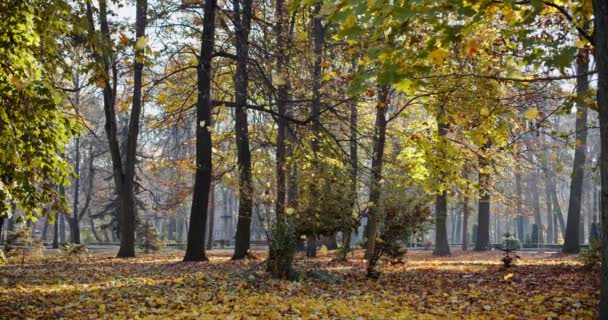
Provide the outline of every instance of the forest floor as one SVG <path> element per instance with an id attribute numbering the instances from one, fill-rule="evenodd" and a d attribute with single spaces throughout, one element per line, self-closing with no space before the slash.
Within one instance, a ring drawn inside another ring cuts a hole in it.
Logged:
<path id="1" fill-rule="evenodd" d="M 209 262 L 182 263 L 182 252 L 172 251 L 143 255 L 137 258 L 123 260 L 114 258 L 114 251 L 97 251 L 89 257 L 69 260 L 57 254 L 48 254 L 41 261 L 0 267 L 0 319 L 98 319 L 102 318 L 159 319 L 443 319 L 596 319 L 599 297 L 599 271 L 584 268 L 576 261 L 576 257 L 553 253 L 521 253 L 522 259 L 514 268 L 505 269 L 500 265 L 500 252 L 454 252 L 451 257 L 435 258 L 427 251 L 411 251 L 403 265 L 382 264 L 383 276 L 377 280 L 366 279 L 362 252 L 358 252 L 347 263 L 333 261 L 334 253 L 330 251 L 314 259 L 297 258 L 296 267 L 305 278 L 298 282 L 270 280 L 264 272 L 264 253 L 256 252 L 257 260 L 233 262 L 229 260 L 231 252 L 226 250 L 211 250 Z"/>

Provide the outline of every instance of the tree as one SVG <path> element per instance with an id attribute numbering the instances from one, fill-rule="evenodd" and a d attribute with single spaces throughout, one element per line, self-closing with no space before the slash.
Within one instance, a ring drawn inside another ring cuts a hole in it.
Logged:
<path id="1" fill-rule="evenodd" d="M 204 245 L 206 230 L 207 212 L 212 176 L 212 143 L 210 130 L 212 102 L 211 97 L 211 87 L 212 61 L 215 39 L 215 19 L 217 0 L 205 1 L 204 8 L 203 29 L 201 39 L 201 46 L 198 58 L 197 73 L 196 131 L 196 165 L 190 218 L 187 245 L 184 261 L 207 261 Z"/>
<path id="2" fill-rule="evenodd" d="M 55 73 L 64 69 L 60 51 L 60 41 L 68 31 L 69 6 L 62 0 L 44 1 L 31 0 L 25 1 L 15 1 L 11 0 L 0 3 L 0 49 L 0 59 L 2 66 L 0 70 L 0 148 L 4 151 L 0 157 L 0 182 L 0 216 L 7 219 L 13 205 L 23 208 L 25 219 L 33 219 L 35 215 L 47 214 L 47 202 L 53 211 L 60 211 L 66 208 L 65 198 L 58 192 L 57 185 L 66 185 L 72 169 L 63 156 L 65 143 L 80 130 L 72 112 L 61 99 L 55 87 Z"/>
<path id="3" fill-rule="evenodd" d="M 602 243 L 601 291 L 599 307 L 600 311 L 599 316 L 600 319 L 608 319 L 608 93 L 608 2 L 599 0 L 592 0 L 593 11 L 595 18 L 595 33 L 594 54 L 596 61 L 598 73 L 598 81 L 597 102 L 599 110 L 601 141 L 600 170 L 601 172 L 601 209 Z"/>
<path id="4" fill-rule="evenodd" d="M 585 101 L 589 88 L 589 81 L 587 73 L 589 70 L 589 51 L 587 48 L 579 49 L 576 60 L 578 76 L 576 81 L 577 107 L 577 113 L 575 127 L 575 151 L 574 158 L 568 210 L 568 216 L 565 234 L 565 240 L 563 248 L 563 252 L 568 253 L 576 253 L 580 252 L 579 234 L 580 232 L 581 209 L 583 182 L 584 178 L 584 168 L 586 160 L 587 120 L 587 106 Z"/>
<path id="5" fill-rule="evenodd" d="M 233 3 L 235 14 L 233 20 L 235 28 L 235 42 L 237 65 L 234 77 L 235 99 L 235 127 L 239 176 L 239 212 L 237 226 L 235 249 L 232 259 L 242 259 L 249 256 L 253 190 L 251 172 L 251 157 L 249 145 L 249 133 L 246 107 L 248 94 L 248 85 L 249 81 L 248 77 L 249 43 L 249 33 L 251 28 L 252 10 L 252 0 L 235 0 Z"/>

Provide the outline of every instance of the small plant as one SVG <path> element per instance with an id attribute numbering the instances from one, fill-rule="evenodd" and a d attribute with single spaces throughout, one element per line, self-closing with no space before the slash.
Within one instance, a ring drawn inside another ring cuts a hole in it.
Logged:
<path id="1" fill-rule="evenodd" d="M 516 261 L 522 257 L 514 254 L 515 251 L 520 249 L 521 247 L 519 240 L 509 233 L 504 233 L 504 239 L 502 245 L 497 248 L 505 253 L 501 259 L 501 261 L 505 268 L 511 268 Z"/>
<path id="2" fill-rule="evenodd" d="M 146 221 L 140 224 L 137 230 L 137 236 L 138 244 L 139 248 L 144 250 L 145 253 L 149 253 L 151 251 L 156 252 L 160 250 L 163 244 L 160 240 L 159 235 L 156 229 L 153 224 L 146 220 Z"/>
<path id="3" fill-rule="evenodd" d="M 81 244 L 71 243 L 67 243 L 63 245 L 61 249 L 64 254 L 68 257 L 77 257 L 79 261 L 81 257 L 86 256 L 88 255 L 89 251 L 85 244 Z"/>
<path id="4" fill-rule="evenodd" d="M 30 227 L 25 227 L 15 232 L 11 232 L 8 234 L 6 243 L 4 249 L 6 256 L 4 259 L 7 260 L 13 257 L 21 257 L 21 265 L 24 264 L 26 256 L 39 257 L 43 255 L 44 246 L 40 240 L 34 240 L 32 236 L 32 231 Z"/>
<path id="5" fill-rule="evenodd" d="M 271 228 L 269 235 L 269 255 L 267 261 L 267 270 L 273 278 L 293 280 L 297 279 L 297 274 L 292 266 L 297 244 L 296 233 L 295 228 L 291 222 L 287 222 L 277 221 Z"/>
<path id="6" fill-rule="evenodd" d="M 578 259 L 587 267 L 590 268 L 601 265 L 602 254 L 602 243 L 596 239 L 591 241 L 588 248 L 583 250 L 579 255 Z"/>

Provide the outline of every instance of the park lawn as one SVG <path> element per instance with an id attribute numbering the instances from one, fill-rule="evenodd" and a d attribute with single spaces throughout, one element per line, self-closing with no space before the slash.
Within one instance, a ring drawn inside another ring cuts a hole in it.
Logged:
<path id="1" fill-rule="evenodd" d="M 315 259 L 297 258 L 296 267 L 302 274 L 303 281 L 293 282 L 268 279 L 264 271 L 264 253 L 256 252 L 257 260 L 230 262 L 230 251 L 211 250 L 209 262 L 182 263 L 182 252 L 174 251 L 143 255 L 137 258 L 124 260 L 113 258 L 113 253 L 108 251 L 95 252 L 87 258 L 67 260 L 56 254 L 47 254 L 42 262 L 0 266 L 0 319 L 6 319 L 141 319 L 376 319 L 592 319 L 598 317 L 597 306 L 599 299 L 599 272 L 582 267 L 575 257 L 553 253 L 521 253 L 522 259 L 516 267 L 505 270 L 500 264 L 500 252 L 454 252 L 451 257 L 435 258 L 427 251 L 411 251 L 403 264 L 382 264 L 383 275 L 379 280 L 365 279 L 365 264 L 360 251 L 347 263 L 333 261 L 334 252 L 325 252 Z"/>

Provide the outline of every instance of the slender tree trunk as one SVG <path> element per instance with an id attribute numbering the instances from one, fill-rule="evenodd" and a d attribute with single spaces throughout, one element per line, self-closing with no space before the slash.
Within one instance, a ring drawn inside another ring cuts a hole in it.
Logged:
<path id="1" fill-rule="evenodd" d="M 436 244 L 432 255 L 439 256 L 445 256 L 450 255 L 450 251 L 447 234 L 447 228 L 446 224 L 447 216 L 447 192 L 443 191 L 442 193 L 436 196 L 436 208 L 435 213 L 436 217 L 435 238 Z"/>
<path id="2" fill-rule="evenodd" d="M 367 249 L 366 247 L 365 257 L 368 261 L 368 274 L 373 274 L 375 266 L 369 263 L 374 261 L 373 257 L 375 248 L 375 244 L 378 231 L 378 225 L 381 215 L 379 203 L 381 196 L 381 188 L 382 172 L 387 126 L 386 114 L 388 106 L 388 87 L 381 87 L 378 91 L 379 100 L 376 109 L 376 116 L 373 140 L 373 147 L 370 184 L 368 218 Z"/>
<path id="3" fill-rule="evenodd" d="M 576 132 L 575 149 L 571 184 L 570 185 L 570 194 L 568 210 L 568 215 L 563 252 L 568 253 L 576 253 L 580 252 L 579 234 L 580 230 L 581 210 L 582 187 L 584 176 L 584 168 L 586 155 L 587 123 L 587 107 L 584 99 L 589 89 L 589 81 L 587 73 L 589 69 L 589 50 L 585 48 L 579 50 L 577 58 L 577 74 L 585 74 L 577 77 L 577 85 L 576 89 L 578 97 L 577 102 L 577 113 L 575 127 Z"/>
<path id="4" fill-rule="evenodd" d="M 249 35 L 251 26 L 252 12 L 252 0 L 233 0 L 234 9 L 235 42 L 237 62 L 236 71 L 234 76 L 235 98 L 235 129 L 239 175 L 239 212 L 237 226 L 235 248 L 232 260 L 242 259 L 249 256 L 251 232 L 252 204 L 253 189 L 251 177 L 251 157 L 249 143 L 248 121 L 247 116 L 246 107 L 248 92 L 248 73 L 247 68 L 249 57 Z"/>
<path id="5" fill-rule="evenodd" d="M 358 155 L 357 132 L 357 122 L 358 116 L 357 105 L 355 101 L 350 102 L 350 129 L 349 154 L 351 174 L 350 188 L 351 196 L 350 212 L 345 212 L 345 217 L 350 222 L 353 214 L 356 208 L 358 196 L 357 188 L 358 174 Z M 346 260 L 348 252 L 350 251 L 350 246 L 352 230 L 351 223 L 345 223 L 342 230 L 343 236 L 341 256 L 338 256 L 339 260 Z"/>
<path id="6" fill-rule="evenodd" d="M 75 163 L 74 168 L 76 176 L 74 183 L 73 206 L 73 214 L 71 224 L 71 233 L 72 239 L 70 240 L 74 243 L 80 243 L 79 215 L 78 204 L 79 204 L 80 174 L 80 136 L 77 136 L 75 143 Z M 78 106 L 80 102 L 80 97 L 79 90 L 77 90 L 75 102 Z M 78 89 L 78 75 L 75 75 L 75 82 L 76 86 Z"/>
<path id="7" fill-rule="evenodd" d="M 515 173 L 516 192 L 517 196 L 516 202 L 517 218 L 516 216 L 517 234 L 517 238 L 523 243 L 525 239 L 525 233 L 523 217 L 522 205 L 523 195 L 521 181 L 521 173 Z"/>
<path id="8" fill-rule="evenodd" d="M 551 244 L 554 243 L 554 221 L 553 204 L 551 190 L 551 174 L 548 162 L 548 158 L 549 154 L 545 151 L 545 157 L 541 157 L 541 164 L 542 170 L 544 174 L 545 198 L 545 206 L 547 217 L 547 243 Z"/>
<path id="9" fill-rule="evenodd" d="M 597 102 L 599 109 L 599 114 L 601 145 L 600 157 L 601 187 L 601 198 L 600 200 L 602 240 L 601 286 L 601 291 L 599 307 L 599 319 L 603 320 L 608 319 L 608 1 L 602 0 L 592 0 L 595 19 L 594 33 L 595 39 L 595 48 L 594 52 L 598 73 L 598 79 Z"/>
<path id="10" fill-rule="evenodd" d="M 212 182 L 209 198 L 210 196 L 209 203 L 209 207 L 208 216 L 209 214 L 208 223 L 208 234 L 206 246 L 207 250 L 211 250 L 213 248 L 214 234 L 215 211 L 215 194 L 216 184 Z M 237 231 L 237 239 L 238 237 L 238 229 Z"/>
<path id="11" fill-rule="evenodd" d="M 207 261 L 204 244 L 205 239 L 207 212 L 212 175 L 212 142 L 209 128 L 211 120 L 211 86 L 212 60 L 215 38 L 215 19 L 217 0 L 210 0 L 205 2 L 204 9 L 203 29 L 201 43 L 201 47 L 197 70 L 198 84 L 198 97 L 196 107 L 197 112 L 196 133 L 196 165 L 195 178 L 188 235 L 187 247 L 184 261 Z"/>
<path id="12" fill-rule="evenodd" d="M 470 213 L 468 212 L 470 211 L 469 204 L 469 199 L 466 195 L 463 199 L 463 215 L 462 236 L 462 250 L 467 252 L 468 248 L 468 241 L 469 243 L 468 234 L 468 222 Z"/>
<path id="13" fill-rule="evenodd" d="M 48 216 L 45 220 L 41 236 L 41 239 L 44 243 L 47 239 L 48 229 L 49 225 L 49 221 Z M 1 222 L 0 220 L 0 240 L 2 239 L 1 235 L 2 231 L 2 226 L 3 218 Z"/>
<path id="14" fill-rule="evenodd" d="M 287 67 L 289 61 L 287 53 L 286 43 L 287 25 L 287 14 L 284 0 L 276 0 L 276 17 L 275 31 L 277 39 L 277 62 L 276 68 L 278 75 L 284 82 L 277 84 L 277 110 L 278 114 L 277 121 L 276 164 L 276 179 L 277 183 L 276 190 L 276 208 L 275 210 L 277 222 L 281 223 L 285 222 L 286 178 L 286 172 L 287 168 L 286 159 L 286 143 L 288 127 L 286 118 L 288 93 L 289 88 L 287 80 L 288 76 Z"/>
<path id="15" fill-rule="evenodd" d="M 92 233 L 95 239 L 95 241 L 99 242 L 103 242 L 99 234 L 96 229 L 95 223 L 90 210 L 87 210 L 88 215 L 89 219 L 89 223 L 91 230 Z"/>
<path id="16" fill-rule="evenodd" d="M 118 257 L 135 257 L 135 237 L 136 209 L 134 188 L 135 182 L 135 163 L 137 160 L 137 138 L 138 140 L 140 118 L 143 101 L 142 94 L 143 71 L 145 56 L 145 48 L 135 48 L 134 79 L 133 98 L 128 130 L 126 158 L 124 170 L 123 186 L 120 199 L 121 203 L 121 212 L 120 219 L 121 229 L 120 248 L 118 253 Z M 147 21 L 147 0 L 136 0 L 136 39 L 144 38 Z"/>
<path id="17" fill-rule="evenodd" d="M 483 172 L 485 166 L 485 162 L 480 169 L 479 175 L 480 191 L 481 194 L 478 205 L 478 224 L 475 248 L 476 251 L 485 251 L 490 249 L 490 229 L 489 231 L 490 223 L 490 174 Z"/>
<path id="18" fill-rule="evenodd" d="M 444 190 L 436 196 L 436 204 L 435 217 L 436 221 L 435 228 L 435 248 L 432 255 L 439 256 L 445 256 L 450 255 L 450 250 L 448 241 L 447 226 L 447 191 Z M 448 127 L 444 122 L 443 110 L 437 115 L 437 132 L 439 137 L 438 150 L 437 150 L 440 157 L 444 157 L 445 136 L 447 135 Z M 439 180 L 444 180 L 444 173 L 441 171 Z"/>
<path id="19" fill-rule="evenodd" d="M 532 241 L 537 244 L 537 246 L 543 243 L 543 228 L 541 215 L 540 202 L 539 189 L 538 185 L 537 172 L 534 172 L 534 177 L 532 177 L 532 192 L 534 212 L 534 217 L 535 223 L 538 229 L 537 238 Z"/>

